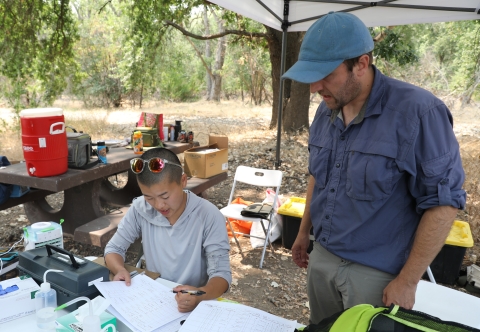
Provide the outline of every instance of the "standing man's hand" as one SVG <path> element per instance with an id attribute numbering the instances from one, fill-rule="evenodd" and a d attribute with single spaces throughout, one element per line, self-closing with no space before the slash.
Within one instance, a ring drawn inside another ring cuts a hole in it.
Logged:
<path id="1" fill-rule="evenodd" d="M 402 279 L 401 276 L 397 276 L 396 278 L 389 283 L 383 292 L 383 302 L 385 306 L 389 306 L 392 304 L 398 305 L 406 309 L 412 309 L 415 302 L 415 296 L 417 285 L 417 283 L 413 283 Z"/>
<path id="2" fill-rule="evenodd" d="M 301 268 L 307 268 L 308 266 L 309 256 L 307 252 L 308 246 L 309 248 L 310 242 L 309 233 L 305 234 L 301 233 L 299 233 L 292 247 L 292 257 L 295 264 Z"/>

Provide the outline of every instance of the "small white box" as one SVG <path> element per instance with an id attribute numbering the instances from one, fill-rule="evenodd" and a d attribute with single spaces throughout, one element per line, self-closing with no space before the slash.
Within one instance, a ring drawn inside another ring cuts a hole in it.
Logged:
<path id="1" fill-rule="evenodd" d="M 38 285 L 31 277 L 19 277 L 11 279 L 0 282 L 0 284 L 4 290 L 9 287 L 16 285 L 19 289 L 0 296 L 0 324 L 15 319 L 35 313 L 35 294 L 39 289 Z"/>

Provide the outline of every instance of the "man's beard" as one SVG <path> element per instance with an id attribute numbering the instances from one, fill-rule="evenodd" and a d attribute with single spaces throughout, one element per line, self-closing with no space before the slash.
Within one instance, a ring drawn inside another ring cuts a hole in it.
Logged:
<path id="1" fill-rule="evenodd" d="M 320 95 L 328 95 L 332 97 L 332 100 L 328 101 L 329 102 L 325 101 L 328 107 L 333 110 L 342 109 L 346 105 L 356 98 L 360 93 L 361 89 L 361 85 L 355 77 L 353 72 L 349 72 L 348 78 L 342 87 L 337 91 L 339 91 L 337 95 L 334 95 L 329 91 L 325 89 L 325 90 L 318 91 Z"/>

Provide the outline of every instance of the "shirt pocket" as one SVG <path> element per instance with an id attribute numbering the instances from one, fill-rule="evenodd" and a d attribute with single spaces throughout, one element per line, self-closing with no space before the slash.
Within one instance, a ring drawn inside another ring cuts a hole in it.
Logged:
<path id="1" fill-rule="evenodd" d="M 310 174 L 314 177 L 316 186 L 321 189 L 325 188 L 328 180 L 328 167 L 332 152 L 332 139 L 314 137 L 310 139 L 309 146 L 309 150 L 310 154 L 309 159 L 309 168 Z"/>
<path id="2" fill-rule="evenodd" d="M 373 201 L 387 198 L 392 192 L 394 183 L 394 179 L 400 172 L 395 161 L 397 150 L 397 146 L 390 143 L 376 142 L 372 142 L 365 144 L 354 142 L 348 153 L 347 171 L 346 180 L 346 192 L 349 197 L 353 199 L 367 201 Z"/>

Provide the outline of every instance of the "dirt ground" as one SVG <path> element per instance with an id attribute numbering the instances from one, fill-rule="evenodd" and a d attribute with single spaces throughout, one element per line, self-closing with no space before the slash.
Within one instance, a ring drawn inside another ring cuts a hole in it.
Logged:
<path id="1" fill-rule="evenodd" d="M 217 104 L 203 102 L 184 104 L 165 103 L 154 105 L 144 110 L 164 113 L 164 123 L 171 123 L 181 118 L 183 128 L 194 131 L 196 140 L 203 144 L 207 144 L 208 132 L 229 135 L 229 177 L 227 181 L 208 190 L 207 198 L 220 209 L 226 204 L 230 193 L 234 170 L 240 165 L 268 168 L 274 168 L 276 141 L 276 130 L 268 129 L 271 113 L 270 106 L 254 107 L 231 101 Z M 306 289 L 306 271 L 296 267 L 291 258 L 291 251 L 283 247 L 281 238 L 274 243 L 274 252 L 267 248 L 263 270 L 258 268 L 262 248 L 251 249 L 248 237 L 240 239 L 244 257 L 239 253 L 235 243 L 231 243 L 231 262 L 234 280 L 230 291 L 225 297 L 304 324 L 308 323 L 309 310 Z M 465 188 L 469 194 L 465 211 L 460 211 L 457 218 L 470 223 L 476 245 L 466 251 L 463 267 L 472 263 L 473 256 L 480 257 L 480 190 L 478 176 L 480 169 L 480 122 L 475 120 L 478 110 L 476 106 L 468 110 L 456 111 L 452 108 L 455 121 L 455 131 L 460 144 L 466 175 Z M 134 123 L 138 120 L 139 110 L 82 110 L 81 106 L 60 100 L 56 105 L 64 109 L 67 124 L 91 134 L 92 139 L 119 139 L 129 136 Z M 280 168 L 284 173 L 281 191 L 284 200 L 290 197 L 305 197 L 308 169 L 307 132 L 282 136 L 281 153 L 282 164 Z M 0 246 L 9 246 L 21 238 L 23 227 L 29 224 L 22 206 L 0 211 Z M 19 160 L 23 158 L 18 134 L 8 134 L 0 132 L 0 155 L 6 155 L 12 160 Z M 64 242 L 65 248 L 80 256 L 101 256 L 102 248 L 76 243 L 71 237 L 65 236 Z M 53 208 L 59 208 L 63 201 L 63 192 L 47 197 Z M 242 194 L 246 200 L 260 201 L 264 198 L 263 194 L 244 190 Z M 0 107 L 0 117 L 7 120 L 11 119 L 9 111 Z M 132 252 L 127 256 L 128 262 L 133 262 L 137 256 Z M 310 117 L 312 121 L 317 102 L 311 106 Z M 122 175 L 118 179 L 122 186 Z"/>

